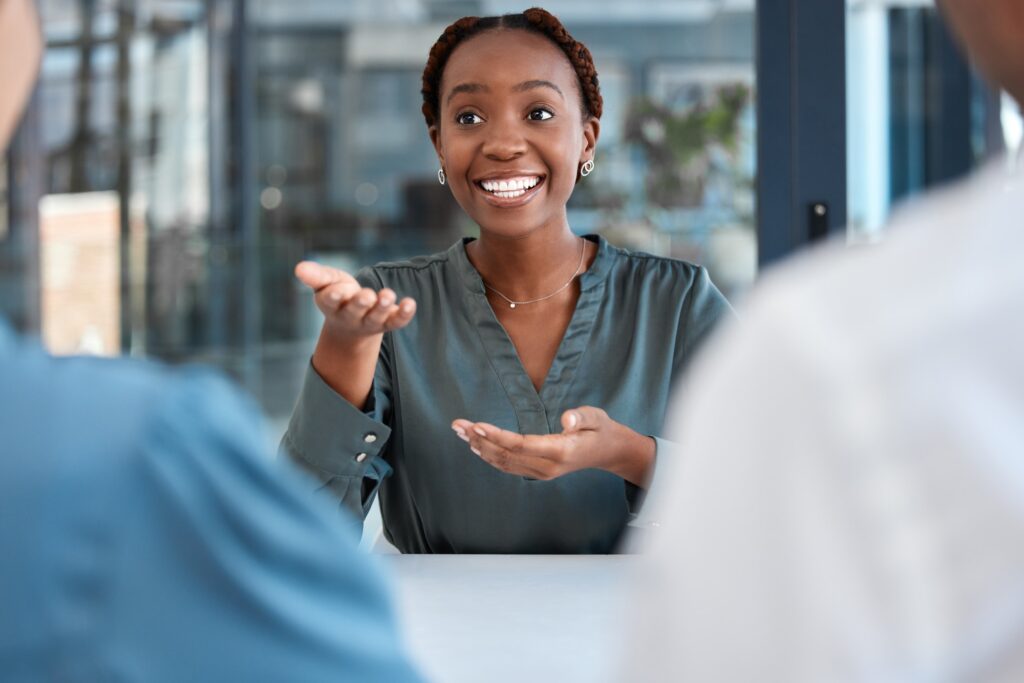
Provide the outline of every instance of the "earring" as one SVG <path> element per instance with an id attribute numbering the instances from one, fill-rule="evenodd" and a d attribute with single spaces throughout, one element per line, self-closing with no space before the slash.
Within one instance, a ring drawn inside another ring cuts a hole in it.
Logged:
<path id="1" fill-rule="evenodd" d="M 589 159 L 585 162 L 584 162 L 580 170 L 580 175 L 584 177 L 588 176 L 593 172 L 595 165 L 594 159 Z"/>
<path id="2" fill-rule="evenodd" d="M 446 185 L 446 175 L 443 168 L 439 168 L 437 174 L 438 182 L 442 185 Z"/>

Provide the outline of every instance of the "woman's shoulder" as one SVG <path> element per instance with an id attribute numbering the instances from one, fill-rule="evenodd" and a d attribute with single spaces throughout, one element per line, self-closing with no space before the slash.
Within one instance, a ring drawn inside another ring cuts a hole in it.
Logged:
<path id="1" fill-rule="evenodd" d="M 683 259 L 667 256 L 654 254 L 641 250 L 614 245 L 606 241 L 606 248 L 615 269 L 633 278 L 639 277 L 650 279 L 654 281 L 663 280 L 670 283 L 692 282 L 707 275 L 704 267 Z"/>
<path id="2" fill-rule="evenodd" d="M 382 261 L 362 269 L 358 275 L 365 277 L 375 277 L 382 280 L 398 278 L 417 280 L 422 279 L 432 279 L 452 263 L 454 255 L 453 250 L 457 248 L 462 249 L 462 240 L 444 251 L 423 255 L 418 255 L 398 260 Z"/>
<path id="3" fill-rule="evenodd" d="M 454 246 L 445 250 L 431 254 L 413 256 L 405 259 L 379 262 L 372 267 L 378 270 L 402 270 L 417 271 L 431 268 L 439 264 L 443 265 L 452 259 L 452 251 L 455 246 L 461 247 L 461 242 Z"/>

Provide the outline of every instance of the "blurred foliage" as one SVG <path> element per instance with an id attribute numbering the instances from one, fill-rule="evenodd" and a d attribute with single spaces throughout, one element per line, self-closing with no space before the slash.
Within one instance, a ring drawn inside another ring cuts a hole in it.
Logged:
<path id="1" fill-rule="evenodd" d="M 717 152 L 733 156 L 738 148 L 741 115 L 752 98 L 751 88 L 742 84 L 729 84 L 705 93 L 695 89 L 699 96 L 693 103 L 681 109 L 668 107 L 645 97 L 634 101 L 627 116 L 625 140 L 642 148 L 648 161 L 647 200 L 662 207 L 699 206 L 702 202 L 704 186 L 711 166 L 711 156 Z"/>

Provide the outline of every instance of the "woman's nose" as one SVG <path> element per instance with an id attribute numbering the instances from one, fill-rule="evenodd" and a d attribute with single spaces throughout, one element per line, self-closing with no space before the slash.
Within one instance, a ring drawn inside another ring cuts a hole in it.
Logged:
<path id="1" fill-rule="evenodd" d="M 498 121 L 492 123 L 482 150 L 484 154 L 493 159 L 502 160 L 514 159 L 523 154 L 527 148 L 527 144 L 523 129 L 519 121 Z"/>

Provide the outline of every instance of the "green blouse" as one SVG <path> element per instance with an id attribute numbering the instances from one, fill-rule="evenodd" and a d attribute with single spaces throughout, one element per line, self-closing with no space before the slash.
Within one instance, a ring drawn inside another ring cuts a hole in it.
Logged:
<path id="1" fill-rule="evenodd" d="M 611 418 L 645 435 L 659 436 L 673 384 L 713 325 L 731 309 L 704 269 L 682 261 L 619 249 L 598 236 L 587 236 L 598 245 L 596 260 L 580 277 L 581 297 L 540 392 L 536 391 L 512 343 L 487 300 L 481 278 L 466 256 L 464 238 L 442 253 L 366 268 L 356 276 L 366 287 L 388 287 L 417 301 L 418 313 L 406 328 L 385 334 L 369 403 L 361 412 L 328 387 L 310 366 L 281 450 L 317 475 L 325 490 L 361 519 L 379 492 L 385 537 L 402 552 L 445 553 L 610 553 L 638 505 L 639 489 L 604 470 L 583 470 L 546 482 L 500 472 L 473 454 L 449 427 L 455 418 L 483 421 L 525 434 L 560 433 L 560 416 L 567 409 L 590 404 L 604 409 Z M 660 439 L 657 457 L 673 457 Z"/>

